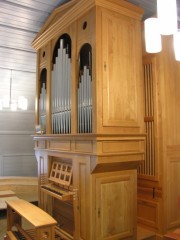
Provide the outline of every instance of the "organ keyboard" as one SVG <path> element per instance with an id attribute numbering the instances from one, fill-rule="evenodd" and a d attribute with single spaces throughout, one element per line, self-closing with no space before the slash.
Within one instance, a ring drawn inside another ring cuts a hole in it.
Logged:
<path id="1" fill-rule="evenodd" d="M 32 204 L 21 199 L 17 199 L 15 200 L 11 200 L 7 201 L 7 232 L 5 238 L 4 236 L 4 240 L 45 240 L 43 239 L 50 240 L 54 240 L 55 238 L 55 225 L 58 223 L 51 216 L 44 211 L 38 207 Z"/>
<path id="2" fill-rule="evenodd" d="M 48 179 L 48 183 L 45 185 L 41 185 L 41 191 L 45 192 L 53 197 L 55 197 L 63 201 L 67 201 L 72 200 L 74 193 L 72 190 L 71 182 L 72 178 L 72 165 L 69 164 L 56 161 L 53 161 L 51 168 L 50 175 Z"/>

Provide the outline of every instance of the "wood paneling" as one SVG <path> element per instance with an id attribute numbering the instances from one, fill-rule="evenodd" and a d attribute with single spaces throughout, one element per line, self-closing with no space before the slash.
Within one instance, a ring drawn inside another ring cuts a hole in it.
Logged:
<path id="1" fill-rule="evenodd" d="M 138 198 L 137 201 L 137 206 L 138 222 L 144 226 L 152 227 L 154 229 L 158 229 L 159 221 L 159 203 L 157 202 L 146 200 Z"/>

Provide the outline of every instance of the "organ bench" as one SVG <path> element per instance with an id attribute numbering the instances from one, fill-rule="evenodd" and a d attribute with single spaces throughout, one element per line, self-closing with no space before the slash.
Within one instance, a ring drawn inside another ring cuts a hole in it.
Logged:
<path id="1" fill-rule="evenodd" d="M 55 239 L 55 235 L 54 231 L 56 223 L 56 221 L 49 215 L 41 209 L 34 205 L 24 200 L 20 199 L 15 199 L 17 200 L 11 200 L 7 201 L 7 231 L 6 235 L 3 240 L 11 240 L 21 239 L 34 240 L 51 240 Z M 26 221 L 24 225 L 27 225 L 23 228 L 23 220 Z M 29 227 L 30 225 L 30 229 L 26 229 L 28 225 Z"/>

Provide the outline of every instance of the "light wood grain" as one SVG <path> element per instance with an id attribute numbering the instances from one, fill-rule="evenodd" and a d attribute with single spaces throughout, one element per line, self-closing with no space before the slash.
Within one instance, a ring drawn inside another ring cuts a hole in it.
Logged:
<path id="1" fill-rule="evenodd" d="M 38 227 L 45 225 L 49 225 L 56 224 L 56 221 L 44 211 L 36 206 L 28 202 L 21 199 L 18 199 L 14 200 L 8 200 L 7 203 L 8 207 L 15 210 L 19 215 L 23 217 L 33 225 L 33 226 Z"/>

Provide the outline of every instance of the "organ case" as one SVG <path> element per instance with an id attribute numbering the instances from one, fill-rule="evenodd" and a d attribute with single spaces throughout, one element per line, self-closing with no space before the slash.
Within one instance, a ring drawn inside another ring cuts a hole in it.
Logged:
<path id="1" fill-rule="evenodd" d="M 36 157 L 38 161 L 39 185 L 39 192 L 40 206 L 52 215 L 58 222 L 57 231 L 63 239 L 136 239 L 136 174 L 137 167 L 144 159 L 144 144 L 145 140 L 143 120 L 143 111 L 141 43 L 141 27 L 140 22 L 143 10 L 125 1 L 107 0 L 89 0 L 79 1 L 73 0 L 56 9 L 49 18 L 33 42 L 33 47 L 38 51 L 37 78 L 36 124 L 40 126 L 44 116 L 41 112 L 41 104 L 46 106 L 44 134 L 34 136 Z M 49 177 L 54 161 L 59 165 L 69 163 L 72 167 L 71 192 L 73 197 L 65 201 L 43 189 L 50 183 Z M 46 82 L 41 77 L 43 71 L 46 71 Z M 45 94 L 41 94 L 44 90 Z"/>
<path id="2" fill-rule="evenodd" d="M 156 232 L 157 238 L 158 240 L 163 239 L 164 234 L 178 227 L 180 223 L 180 213 L 179 204 L 180 188 L 179 183 L 180 159 L 180 144 L 179 114 L 179 93 L 180 86 L 179 82 L 180 72 L 180 63 L 174 59 L 173 40 L 172 36 L 164 36 L 162 39 L 163 51 L 157 54 L 151 54 L 143 53 L 144 80 L 145 106 L 145 116 L 144 120 L 146 125 L 147 142 L 145 160 L 139 169 L 138 180 L 138 220 L 139 224 Z"/>

